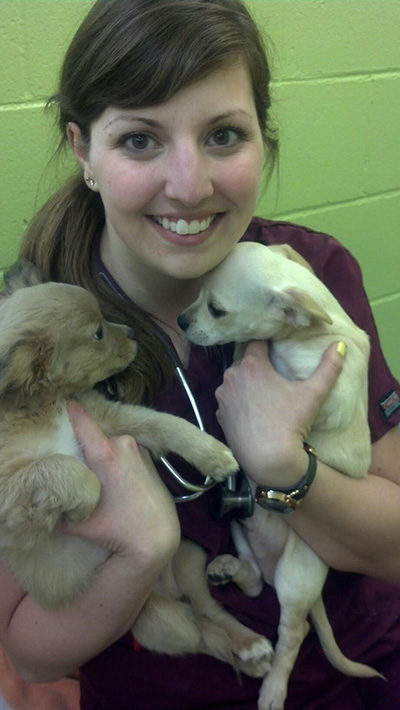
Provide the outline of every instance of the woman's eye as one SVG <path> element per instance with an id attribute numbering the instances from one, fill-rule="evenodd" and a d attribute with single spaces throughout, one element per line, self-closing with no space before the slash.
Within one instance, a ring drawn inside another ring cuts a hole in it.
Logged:
<path id="1" fill-rule="evenodd" d="M 157 144 L 155 140 L 145 133 L 136 133 L 128 136 L 123 139 L 123 143 L 128 149 L 133 150 L 139 152 L 155 148 Z"/>
<path id="2" fill-rule="evenodd" d="M 97 329 L 95 334 L 94 337 L 95 340 L 100 340 L 102 339 L 104 334 L 103 327 L 100 325 Z"/>
<path id="3" fill-rule="evenodd" d="M 212 145 L 224 147 L 227 146 L 227 147 L 232 146 L 236 144 L 245 139 L 246 135 L 245 131 L 241 129 L 237 128 L 226 128 L 222 127 L 212 133 L 209 140 Z"/>

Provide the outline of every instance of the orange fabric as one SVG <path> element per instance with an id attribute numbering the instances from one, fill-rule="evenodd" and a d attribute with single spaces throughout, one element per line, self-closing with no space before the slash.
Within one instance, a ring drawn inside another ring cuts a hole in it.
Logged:
<path id="1" fill-rule="evenodd" d="M 0 648 L 0 693 L 13 710 L 79 710 L 79 684 L 77 680 L 66 678 L 52 683 L 38 684 L 28 683 L 20 679 L 3 650 Z"/>

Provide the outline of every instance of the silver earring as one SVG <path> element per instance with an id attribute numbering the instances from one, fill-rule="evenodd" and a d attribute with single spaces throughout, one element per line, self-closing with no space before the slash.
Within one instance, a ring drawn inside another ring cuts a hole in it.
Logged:
<path id="1" fill-rule="evenodd" d="M 95 185 L 95 181 L 94 179 L 90 177 L 86 177 L 85 179 L 89 186 L 92 187 Z"/>

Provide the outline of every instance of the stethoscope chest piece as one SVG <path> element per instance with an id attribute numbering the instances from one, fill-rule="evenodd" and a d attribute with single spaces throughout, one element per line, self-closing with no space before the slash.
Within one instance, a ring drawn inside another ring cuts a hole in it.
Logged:
<path id="1" fill-rule="evenodd" d="M 169 473 L 188 493 L 174 497 L 175 503 L 184 503 L 192 501 L 207 492 L 210 497 L 210 512 L 215 519 L 219 519 L 227 513 L 233 512 L 235 516 L 240 519 L 249 517 L 253 514 L 255 502 L 249 483 L 244 473 L 240 470 L 236 476 L 230 476 L 224 483 L 216 483 L 212 478 L 206 478 L 203 484 L 192 484 L 183 477 L 179 473 L 165 457 L 161 457 L 160 461 Z M 176 369 L 177 377 L 187 395 L 200 430 L 204 432 L 205 430 L 197 404 L 181 367 L 177 364 Z"/>
<path id="2" fill-rule="evenodd" d="M 208 493 L 210 502 L 210 512 L 213 518 L 218 520 L 228 513 L 233 513 L 236 518 L 242 519 L 253 516 L 254 511 L 255 501 L 248 480 L 244 473 L 240 470 L 236 476 L 231 476 L 224 483 L 220 483 L 214 486 Z"/>

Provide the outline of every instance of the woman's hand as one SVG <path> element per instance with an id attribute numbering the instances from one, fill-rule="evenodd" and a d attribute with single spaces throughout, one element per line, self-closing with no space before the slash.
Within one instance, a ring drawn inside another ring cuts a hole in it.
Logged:
<path id="1" fill-rule="evenodd" d="M 247 347 L 243 359 L 237 361 L 225 372 L 223 384 L 215 391 L 218 404 L 217 418 L 223 429 L 229 445 L 242 467 L 250 477 L 260 485 L 274 485 L 289 486 L 299 480 L 307 469 L 308 458 L 303 449 L 303 443 L 307 438 L 310 428 L 322 405 L 341 372 L 343 359 L 334 344 L 326 351 L 319 365 L 311 377 L 303 381 L 291 381 L 284 378 L 273 368 L 268 356 L 268 344 L 263 341 L 253 341 Z"/>
<path id="2" fill-rule="evenodd" d="M 109 439 L 101 431 L 89 413 L 78 402 L 70 401 L 68 405 L 68 412 L 88 466 L 98 477 L 102 486 L 99 504 L 89 519 L 84 523 L 76 524 L 68 523 L 64 531 L 96 541 L 111 551 L 121 555 L 133 553 L 143 556 L 157 554 L 157 545 L 163 555 L 171 556 L 179 543 L 180 529 L 173 500 L 157 473 L 148 451 L 140 448 L 132 437 L 125 435 Z"/>

